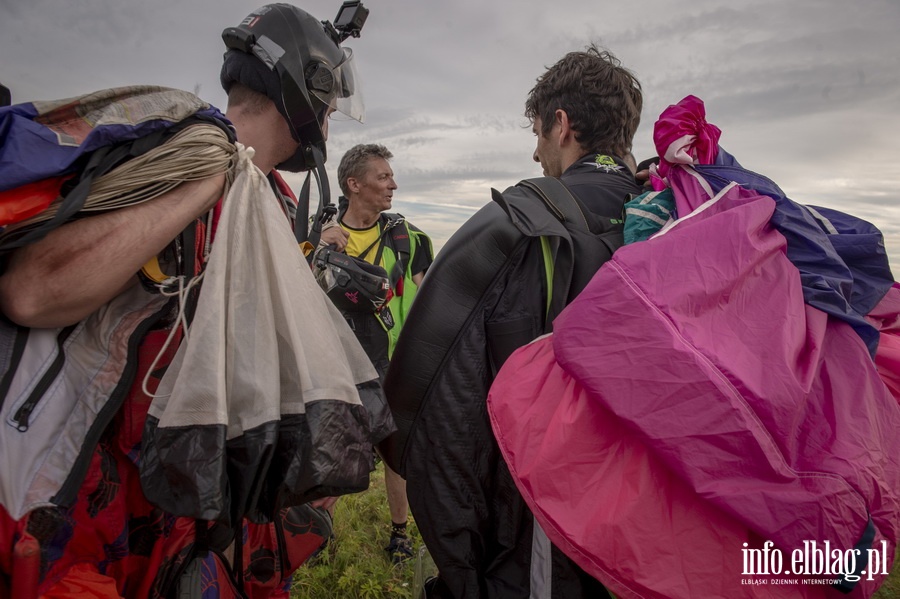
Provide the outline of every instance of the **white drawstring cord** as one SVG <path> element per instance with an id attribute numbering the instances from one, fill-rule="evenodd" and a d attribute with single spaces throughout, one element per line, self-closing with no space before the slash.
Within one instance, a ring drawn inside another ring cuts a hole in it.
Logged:
<path id="1" fill-rule="evenodd" d="M 157 284 L 160 294 L 166 297 L 179 296 L 179 306 L 178 313 L 161 349 L 155 357 L 142 382 L 142 392 L 150 398 L 168 397 L 168 395 L 150 393 L 147 386 L 150 376 L 155 370 L 160 360 L 167 350 L 180 326 L 184 332 L 184 342 L 189 338 L 189 326 L 186 316 L 186 298 L 193 288 L 200 284 L 205 274 L 205 269 L 210 256 L 213 230 L 214 209 L 207 212 L 203 247 L 201 260 L 203 269 L 200 274 L 191 278 L 188 282 L 187 287 L 184 286 L 185 276 L 170 277 Z M 230 167 L 226 172 L 226 179 L 222 194 L 222 202 L 226 198 L 234 179 L 237 160 L 235 152 L 235 156 Z M 177 280 L 178 286 L 178 291 L 169 291 Z M 244 148 L 239 143 L 236 148 Z M 252 157 L 252 148 L 248 154 Z"/>
<path id="2" fill-rule="evenodd" d="M 189 335 L 189 328 L 186 318 L 186 299 L 191 290 L 200 283 L 205 275 L 205 271 L 189 280 L 187 286 L 184 285 L 185 276 L 171 277 L 157 285 L 162 296 L 169 297 L 178 297 L 179 308 L 178 313 L 162 347 L 152 362 L 150 367 L 147 371 L 142 382 L 142 392 L 150 398 L 165 397 L 169 396 L 159 395 L 149 392 L 147 385 L 150 377 L 155 370 L 160 360 L 167 350 L 180 326 L 184 333 L 185 341 Z M 177 281 L 178 288 L 175 292 L 167 289 Z"/>

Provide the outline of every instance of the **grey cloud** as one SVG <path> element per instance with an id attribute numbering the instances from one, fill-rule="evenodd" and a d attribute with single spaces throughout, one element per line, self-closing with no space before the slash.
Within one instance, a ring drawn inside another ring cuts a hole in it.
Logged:
<path id="1" fill-rule="evenodd" d="M 434 145 L 438 142 L 440 138 L 433 136 L 427 136 L 421 135 L 419 136 L 415 136 L 397 137 L 391 142 L 394 147 L 398 147 L 404 149 L 409 149 L 419 147 L 429 147 Z"/>
<path id="2" fill-rule="evenodd" d="M 900 151 L 895 132 L 900 130 L 900 72 L 892 64 L 900 52 L 900 5 L 896 0 L 870 0 L 854 3 L 843 0 L 751 0 L 741 3 L 695 0 L 689 3 L 639 0 L 614 8 L 594 0 L 559 0 L 555 2 L 398 0 L 368 2 L 371 14 L 360 39 L 351 40 L 361 72 L 368 113 L 366 125 L 332 122 L 328 170 L 353 143 L 383 142 L 394 150 L 400 200 L 479 205 L 487 200 L 487 186 L 504 187 L 540 171 L 530 160 L 533 141 L 522 117 L 523 102 L 536 77 L 564 54 L 594 40 L 611 49 L 642 80 L 646 105 L 634 149 L 639 158 L 654 154 L 651 135 L 655 118 L 669 104 L 692 92 L 706 101 L 711 121 L 723 128 L 723 144 L 748 166 L 774 177 L 790 193 L 806 199 L 807 188 L 826 189 L 811 199 L 839 203 L 846 210 L 871 215 L 891 238 L 888 245 L 894 252 L 900 244 L 896 215 L 890 211 L 893 189 L 900 188 L 900 172 L 892 168 Z M 12 88 L 15 100 L 50 99 L 128 83 L 155 83 L 191 90 L 198 85 L 204 98 L 222 107 L 225 99 L 218 85 L 222 28 L 235 24 L 259 4 L 238 0 L 77 0 L 0 0 L 0 81 Z M 303 0 L 302 7 L 321 20 L 335 17 L 340 0 Z M 440 215 L 431 208 L 422 217 L 445 229 L 463 220 L 459 210 Z M 830 189 L 820 181 L 844 178 L 848 187 Z"/>
<path id="3" fill-rule="evenodd" d="M 453 196 L 450 201 L 463 205 L 478 204 L 489 198 L 489 191 L 491 187 L 502 189 L 535 174 L 513 168 L 501 169 L 490 169 L 474 167 L 424 169 L 411 169 L 403 173 L 403 178 L 398 180 L 400 187 L 397 194 L 437 196 L 451 195 L 465 182 L 480 187 L 483 196 Z"/>

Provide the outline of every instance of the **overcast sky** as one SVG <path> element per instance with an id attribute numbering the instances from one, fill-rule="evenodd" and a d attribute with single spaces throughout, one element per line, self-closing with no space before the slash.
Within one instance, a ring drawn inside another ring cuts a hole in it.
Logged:
<path id="1" fill-rule="evenodd" d="M 367 112 L 366 123 L 332 122 L 328 167 L 332 174 L 342 153 L 355 143 L 382 142 L 394 152 L 393 166 L 399 186 L 393 207 L 434 237 L 439 247 L 472 212 L 489 200 L 489 187 L 504 189 L 521 179 L 542 174 L 531 158 L 535 141 L 523 113 L 524 98 L 539 74 L 566 53 L 594 41 L 616 54 L 642 81 L 645 103 L 634 152 L 638 160 L 654 155 L 651 137 L 654 121 L 665 107 L 692 93 L 705 101 L 709 120 L 724 130 L 720 143 L 749 168 L 770 177 L 798 202 L 838 208 L 876 223 L 884 232 L 895 273 L 900 271 L 900 71 L 900 2 L 896 0 L 746 0 L 742 2 L 638 0 L 607 2 L 579 0 L 367 0 L 371 13 L 359 39 L 350 40 L 362 76 Z M 0 81 L 12 90 L 14 102 L 55 99 L 126 84 L 147 83 L 186 89 L 223 108 L 225 97 L 218 83 L 223 28 L 235 25 L 259 4 L 245 0 L 0 0 Z M 308 0 L 296 4 L 320 19 L 334 19 L 340 1 Z"/>

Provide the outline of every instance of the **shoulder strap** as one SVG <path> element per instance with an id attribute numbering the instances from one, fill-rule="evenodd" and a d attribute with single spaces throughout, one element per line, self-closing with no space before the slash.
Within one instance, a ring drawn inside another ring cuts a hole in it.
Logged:
<path id="1" fill-rule="evenodd" d="M 396 256 L 394 266 L 388 274 L 391 281 L 391 287 L 396 293 L 401 280 L 406 270 L 406 266 L 410 260 L 410 253 L 409 228 L 403 215 L 389 212 L 382 212 L 380 217 L 381 227 L 381 234 L 376 241 L 382 241 L 375 259 L 375 264 L 380 264 L 385 245 L 382 240 L 387 232 L 388 243 Z"/>
<path id="2" fill-rule="evenodd" d="M 553 177 L 542 177 L 520 181 L 518 186 L 537 195 L 547 209 L 572 235 L 572 243 L 575 244 L 575 238 L 595 238 L 590 222 L 594 219 L 586 214 L 581 205 L 562 181 Z M 552 322 L 568 303 L 572 284 L 579 265 L 574 245 L 563 252 L 561 247 L 551 247 L 546 238 L 542 238 L 542 244 L 547 282 L 547 316 L 545 325 L 547 333 L 551 330 Z"/>
<path id="3" fill-rule="evenodd" d="M 409 229 L 407 221 L 403 215 L 396 213 L 382 213 L 382 217 L 385 228 L 391 232 L 389 238 L 391 247 L 395 252 L 404 254 L 408 257 L 411 253 L 411 246 Z M 396 223 L 389 228 L 387 228 L 392 223 Z"/>
<path id="4" fill-rule="evenodd" d="M 550 212 L 568 228 L 588 232 L 591 228 L 586 214 L 567 187 L 558 179 L 554 177 L 541 177 L 521 181 L 518 185 L 534 191 L 538 195 Z"/>
<path id="5" fill-rule="evenodd" d="M 382 224 L 381 231 L 375 239 L 363 250 L 358 254 L 359 258 L 364 259 L 366 255 L 370 252 L 375 245 L 378 244 L 383 240 L 386 230 Z M 377 266 L 380 261 L 383 248 L 383 242 L 379 247 L 379 248 L 373 261 L 373 264 Z"/>

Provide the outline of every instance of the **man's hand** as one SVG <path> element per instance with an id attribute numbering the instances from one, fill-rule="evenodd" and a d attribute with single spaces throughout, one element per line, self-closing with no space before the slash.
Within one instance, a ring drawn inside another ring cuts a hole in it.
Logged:
<path id="1" fill-rule="evenodd" d="M 309 505 L 314 508 L 321 508 L 326 510 L 331 511 L 333 507 L 336 503 L 339 497 L 325 497 L 310 502 Z"/>
<path id="2" fill-rule="evenodd" d="M 653 157 L 642 161 L 642 162 L 637 165 L 635 177 L 636 182 L 643 187 L 648 189 L 652 189 L 652 185 L 650 168 L 654 164 L 659 164 L 659 157 Z"/>
<path id="3" fill-rule="evenodd" d="M 334 245 L 338 251 L 343 251 L 346 247 L 349 237 L 349 233 L 337 224 L 335 224 L 322 231 L 320 239 L 320 246 Z"/>

